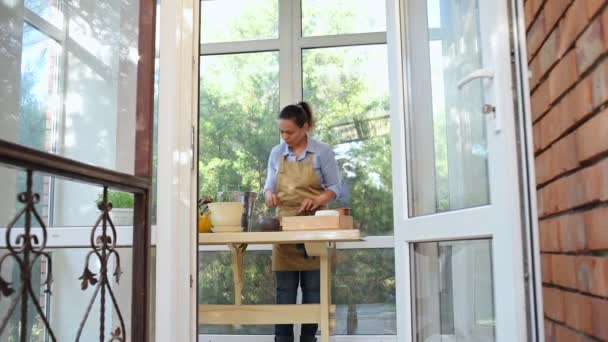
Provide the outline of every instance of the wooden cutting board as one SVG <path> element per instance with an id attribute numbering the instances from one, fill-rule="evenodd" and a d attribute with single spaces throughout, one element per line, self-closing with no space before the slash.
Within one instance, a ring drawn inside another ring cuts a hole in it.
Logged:
<path id="1" fill-rule="evenodd" d="M 291 216 L 283 217 L 281 221 L 282 229 L 283 231 L 306 230 L 322 230 L 345 229 L 353 229 L 353 220 L 352 216 L 342 216 Z"/>

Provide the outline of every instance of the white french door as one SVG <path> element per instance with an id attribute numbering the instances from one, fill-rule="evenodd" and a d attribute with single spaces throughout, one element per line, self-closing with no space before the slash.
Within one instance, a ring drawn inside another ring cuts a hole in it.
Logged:
<path id="1" fill-rule="evenodd" d="M 392 68 L 391 91 L 395 225 L 395 245 L 398 335 L 400 341 L 525 341 L 527 332 L 520 203 L 513 83 L 511 67 L 508 1 L 466 0 L 402 0 L 393 4 L 389 11 L 389 49 Z"/>

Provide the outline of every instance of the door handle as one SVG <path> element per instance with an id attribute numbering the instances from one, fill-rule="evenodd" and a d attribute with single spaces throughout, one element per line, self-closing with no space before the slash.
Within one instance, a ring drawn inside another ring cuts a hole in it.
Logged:
<path id="1" fill-rule="evenodd" d="M 466 85 L 471 82 L 478 79 L 486 79 L 493 80 L 495 75 L 494 70 L 486 68 L 477 69 L 466 76 L 457 83 L 457 88 L 460 90 Z M 501 124 L 501 118 L 495 107 L 491 105 L 487 104 L 483 106 L 482 110 L 484 114 L 492 114 L 494 118 L 494 122 L 495 126 L 494 129 L 495 133 L 500 133 L 502 129 Z"/>
<path id="2" fill-rule="evenodd" d="M 488 79 L 493 80 L 494 76 L 494 70 L 485 68 L 484 68 L 473 71 L 469 74 L 459 81 L 457 84 L 458 89 L 460 90 L 467 84 L 474 80 L 479 79 Z"/>

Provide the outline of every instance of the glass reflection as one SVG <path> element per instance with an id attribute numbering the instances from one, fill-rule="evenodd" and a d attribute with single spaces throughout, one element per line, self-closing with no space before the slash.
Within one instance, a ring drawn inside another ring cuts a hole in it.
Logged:
<path id="1" fill-rule="evenodd" d="M 135 113 L 138 53 L 138 1 L 126 1 L 115 0 L 86 2 L 74 0 L 28 0 L 0 2 L 0 108 L 0 139 L 109 169 L 129 173 L 134 172 Z M 41 204 L 48 215 L 51 225 L 88 225 L 94 222 L 95 202 L 100 191 L 92 187 L 35 176 L 35 189 L 42 197 Z M 22 191 L 24 178 L 19 174 L 7 175 L 9 192 Z M 13 204 L 2 205 L 12 209 Z"/>
<path id="2" fill-rule="evenodd" d="M 3 37 L 0 53 L 0 81 L 2 85 L 0 92 L 0 139 L 68 157 L 83 162 L 128 173 L 133 173 L 135 120 L 135 108 L 138 54 L 138 1 L 128 2 L 116 0 L 93 2 L 70 0 L 58 1 L 30 0 L 25 2 L 11 1 L 0 3 L 0 27 Z M 55 18 L 60 18 L 60 24 L 56 23 Z"/>
<path id="3" fill-rule="evenodd" d="M 413 55 L 412 63 L 418 67 L 411 71 L 412 89 L 415 95 L 411 97 L 412 109 L 411 123 L 408 134 L 409 147 L 410 201 L 410 216 L 418 216 L 484 205 L 490 203 L 490 192 L 488 180 L 486 122 L 482 109 L 484 102 L 484 89 L 481 81 L 474 81 L 459 89 L 458 82 L 470 73 L 482 67 L 482 34 L 479 28 L 479 11 L 477 0 L 453 1 L 419 0 L 427 4 L 428 20 L 425 34 L 411 38 L 415 49 L 424 51 Z"/>
<path id="4" fill-rule="evenodd" d="M 420 342 L 439 341 L 470 342 L 487 342 L 495 340 L 495 325 L 493 283 L 492 252 L 491 240 L 467 240 L 461 241 L 427 242 L 414 244 L 413 270 L 414 274 L 416 341 Z"/>

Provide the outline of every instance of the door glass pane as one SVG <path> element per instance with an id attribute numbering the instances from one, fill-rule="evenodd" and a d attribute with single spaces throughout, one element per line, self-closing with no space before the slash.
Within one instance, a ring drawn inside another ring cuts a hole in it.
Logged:
<path id="1" fill-rule="evenodd" d="M 386 31 L 386 8 L 385 1 L 369 0 L 302 0 L 302 36 L 312 36 L 329 35 L 348 34 Z"/>
<path id="2" fill-rule="evenodd" d="M 482 48 L 478 17 L 479 13 L 477 0 L 447 0 L 439 2 L 428 0 L 428 27 L 424 31 L 426 36 L 417 35 L 411 38 L 414 45 L 427 51 L 414 54 L 412 62 L 415 67 L 412 71 L 412 111 L 409 135 L 409 160 L 411 217 L 489 204 L 489 193 L 487 159 L 486 122 L 482 109 L 484 102 L 483 84 L 481 80 L 475 80 L 458 90 L 458 82 L 473 71 L 482 67 Z"/>
<path id="3" fill-rule="evenodd" d="M 138 1 L 72 1 L 68 2 L 28 1 L 27 7 L 51 21 L 54 13 L 65 20 L 64 26 L 49 30 L 49 25 L 39 24 L 45 18 L 36 18 L 36 23 L 27 22 L 36 14 L 24 16 L 21 6 L 11 6 L 10 1 L 5 5 L 0 5 L 0 31 L 7 33 L 0 60 L 0 139 L 20 144 L 97 166 L 128 173 L 134 172 L 135 113 L 138 53 Z"/>
<path id="4" fill-rule="evenodd" d="M 415 340 L 421 342 L 439 341 L 452 342 L 495 341 L 495 326 L 491 240 L 473 240 L 415 243 L 414 247 L 413 268 L 414 272 Z"/>
<path id="5" fill-rule="evenodd" d="M 211 43 L 237 41 L 267 39 L 274 39 L 278 38 L 278 27 L 279 23 L 278 16 L 279 11 L 278 0 L 232 0 L 228 1 L 212 0 L 202 0 L 200 8 L 201 27 L 200 38 L 202 43 Z"/>
<path id="6" fill-rule="evenodd" d="M 279 109 L 279 79 L 278 52 L 264 52 L 226 55 L 205 56 L 200 59 L 200 74 L 199 173 L 199 194 L 216 196 L 219 191 L 261 191 L 266 174 L 268 156 L 273 146 L 280 142 L 276 122 Z M 263 196 L 259 196 L 257 209 L 262 209 Z"/>
<path id="7" fill-rule="evenodd" d="M 368 46 L 310 49 L 302 51 L 303 67 L 303 98 L 310 103 L 315 114 L 316 125 L 313 134 L 316 138 L 333 146 L 341 173 L 342 191 L 337 201 L 331 205 L 350 207 L 358 227 L 368 235 L 392 235 L 393 231 L 391 149 L 389 114 L 387 52 L 385 45 L 372 45 Z"/>

